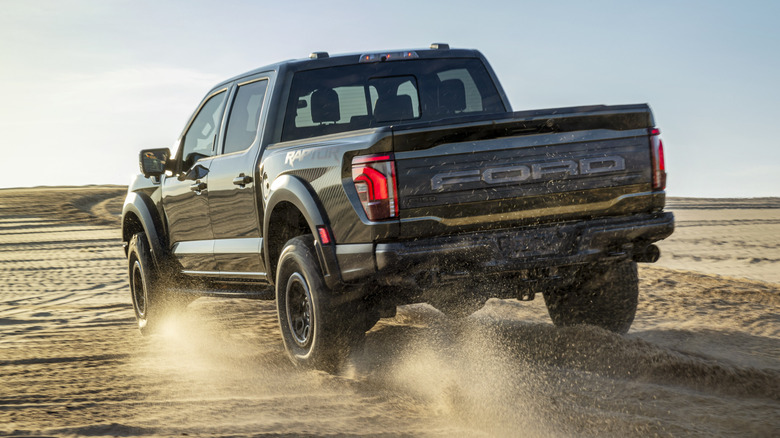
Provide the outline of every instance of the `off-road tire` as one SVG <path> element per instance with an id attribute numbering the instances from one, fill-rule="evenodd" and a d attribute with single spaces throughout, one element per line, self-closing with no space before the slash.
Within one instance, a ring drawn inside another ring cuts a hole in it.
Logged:
<path id="1" fill-rule="evenodd" d="M 183 310 L 196 296 L 185 294 L 176 294 L 167 287 L 160 272 L 153 264 L 148 242 L 144 233 L 137 233 L 131 239 L 128 246 L 128 263 L 131 297 L 138 327 L 142 334 L 148 335 L 158 331 L 162 321 L 166 316 Z M 171 275 L 171 279 L 175 278 Z"/>
<path id="2" fill-rule="evenodd" d="M 636 262 L 621 262 L 584 268 L 579 274 L 578 280 L 572 285 L 564 289 L 545 292 L 544 297 L 550 317 L 556 326 L 568 326 L 582 324 L 594 325 L 621 334 L 627 333 L 635 317 L 638 301 L 638 278 Z"/>
<path id="3" fill-rule="evenodd" d="M 286 352 L 295 365 L 334 373 L 340 369 L 356 346 L 360 344 L 365 335 L 363 318 L 349 312 L 350 305 L 335 305 L 331 297 L 331 292 L 325 284 L 315 252 L 312 235 L 293 237 L 285 245 L 279 257 L 275 286 L 278 318 Z"/>
<path id="4" fill-rule="evenodd" d="M 145 233 L 137 233 L 131 238 L 128 248 L 128 263 L 131 298 L 139 330 L 145 335 L 153 333 L 158 329 L 164 313 L 163 298 L 163 292 L 158 279 L 158 274 L 152 262 L 149 248 Z"/>

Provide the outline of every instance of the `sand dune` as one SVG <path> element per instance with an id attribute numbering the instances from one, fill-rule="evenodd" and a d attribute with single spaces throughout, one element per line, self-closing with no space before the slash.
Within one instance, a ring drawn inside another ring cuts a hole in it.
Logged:
<path id="1" fill-rule="evenodd" d="M 553 328 L 541 301 L 493 300 L 466 320 L 450 320 L 428 305 L 403 306 L 395 318 L 382 320 L 367 336 L 365 348 L 353 357 L 349 369 L 337 376 L 294 368 L 285 357 L 279 335 L 273 302 L 200 298 L 179 315 L 172 315 L 163 334 L 145 338 L 135 329 L 116 217 L 124 191 L 117 187 L 0 190 L 0 434 L 74 436 L 203 435 L 215 436 L 300 435 L 413 436 L 776 436 L 780 426 L 780 283 L 778 276 L 780 204 L 777 200 L 670 200 L 679 221 L 675 235 L 661 245 L 664 256 L 658 265 L 641 267 L 640 306 L 634 328 L 624 337 L 591 327 Z"/>
<path id="2" fill-rule="evenodd" d="M 673 198 L 669 203 L 676 216 L 676 230 L 672 237 L 659 245 L 664 255 L 657 265 L 676 269 L 682 269 L 714 274 L 747 278 L 780 283 L 780 198 L 765 198 L 732 200 Z"/>

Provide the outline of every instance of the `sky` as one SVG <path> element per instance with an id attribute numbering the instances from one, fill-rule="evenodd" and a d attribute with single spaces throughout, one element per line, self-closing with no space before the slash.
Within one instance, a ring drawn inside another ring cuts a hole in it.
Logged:
<path id="1" fill-rule="evenodd" d="M 515 110 L 598 104 L 649 103 L 664 141 L 670 196 L 723 197 L 780 196 L 780 25 L 780 1 L 602 1 L 459 1 L 329 1 L 0 0 L 0 188 L 62 185 L 127 184 L 138 171 L 138 152 L 143 148 L 172 147 L 196 105 L 217 82 L 264 65 L 291 58 L 305 58 L 312 52 L 346 53 L 427 47 L 432 42 L 447 42 L 453 47 L 479 49 L 489 58 Z"/>

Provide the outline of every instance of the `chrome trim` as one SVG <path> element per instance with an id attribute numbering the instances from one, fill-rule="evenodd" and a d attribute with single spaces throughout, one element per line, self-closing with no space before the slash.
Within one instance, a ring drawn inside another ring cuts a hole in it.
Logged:
<path id="1" fill-rule="evenodd" d="M 262 238 L 235 238 L 231 239 L 222 239 L 214 240 L 213 250 L 214 254 L 260 254 L 263 240 Z"/>
<path id="2" fill-rule="evenodd" d="M 204 271 L 186 270 L 181 271 L 182 274 L 199 276 L 240 278 L 264 279 L 267 277 L 267 273 L 261 272 L 241 272 L 219 271 Z"/>
<path id="3" fill-rule="evenodd" d="M 207 276 L 219 276 L 221 272 L 217 271 L 200 271 L 186 270 L 182 270 L 184 271 L 180 271 L 184 274 L 190 275 Z"/>
<path id="4" fill-rule="evenodd" d="M 337 255 L 352 254 L 369 254 L 373 252 L 373 243 L 362 243 L 358 244 L 339 244 L 335 245 Z"/>
<path id="5" fill-rule="evenodd" d="M 268 76 L 262 76 L 264 77 L 260 77 L 243 82 L 235 84 L 239 87 L 255 82 L 257 82 L 263 80 L 269 80 L 270 82 L 270 77 Z"/>
<path id="6" fill-rule="evenodd" d="M 224 271 L 220 271 L 220 275 L 224 277 L 252 277 L 265 278 L 268 274 L 264 272 L 240 272 Z"/>
<path id="7" fill-rule="evenodd" d="M 172 250 L 175 255 L 188 254 L 222 254 L 226 253 L 247 254 L 255 253 L 259 254 L 262 247 L 262 238 L 239 238 L 235 239 L 229 239 L 207 240 L 176 242 Z"/>
<path id="8" fill-rule="evenodd" d="M 201 240 L 197 241 L 188 241 L 178 242 L 173 246 L 172 251 L 174 255 L 193 254 L 213 254 L 214 244 L 214 240 Z"/>
<path id="9" fill-rule="evenodd" d="M 503 221 L 533 218 L 543 216 L 558 215 L 587 212 L 592 212 L 609 209 L 620 203 L 632 198 L 650 196 L 656 194 L 657 192 L 650 191 L 623 195 L 613 199 L 605 201 L 585 204 L 567 205 L 555 207 L 547 207 L 535 209 L 501 213 L 494 213 L 486 215 L 461 218 L 444 218 L 433 216 L 429 216 L 414 218 L 400 219 L 401 223 L 408 223 L 422 221 L 435 221 L 448 226 L 468 225 L 475 223 L 481 223 L 491 219 Z"/>

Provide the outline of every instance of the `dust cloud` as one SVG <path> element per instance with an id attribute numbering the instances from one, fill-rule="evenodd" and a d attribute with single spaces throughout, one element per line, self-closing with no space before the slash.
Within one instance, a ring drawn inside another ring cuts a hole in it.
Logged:
<path id="1" fill-rule="evenodd" d="M 553 328 L 540 298 L 529 303 L 494 299 L 468 318 L 452 319 L 425 304 L 400 307 L 396 317 L 381 320 L 367 335 L 364 347 L 350 358 L 349 365 L 338 375 L 296 368 L 285 356 L 273 302 L 199 297 L 180 313 L 169 315 L 161 334 L 143 338 L 135 328 L 115 214 L 122 197 L 115 188 L 0 191 L 0 421 L 0 434 L 15 436 L 302 436 L 520 436 L 537 437 L 588 436 L 775 436 L 780 427 L 780 284 L 697 273 L 692 265 L 640 268 L 640 306 L 631 333 L 623 337 L 594 327 Z M 763 264 L 778 258 L 769 238 L 761 247 Z M 762 209 L 760 226 L 772 226 L 771 212 Z M 686 261 L 677 242 L 671 247 Z M 35 205 L 59 205 L 50 211 Z"/>

